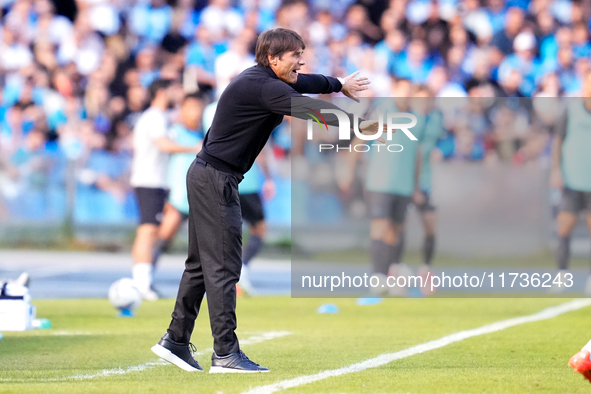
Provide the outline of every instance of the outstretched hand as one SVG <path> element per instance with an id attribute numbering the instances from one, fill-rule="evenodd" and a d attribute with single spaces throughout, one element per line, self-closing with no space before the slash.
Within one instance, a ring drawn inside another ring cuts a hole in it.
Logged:
<path id="1" fill-rule="evenodd" d="M 367 90 L 370 83 L 367 77 L 354 78 L 360 73 L 357 71 L 352 74 L 344 78 L 345 82 L 342 87 L 341 92 L 348 97 L 356 101 L 357 102 L 361 102 L 356 96 L 357 93 L 364 90 Z"/>
<path id="2" fill-rule="evenodd" d="M 359 123 L 359 129 L 363 135 L 373 135 L 378 133 L 379 129 L 379 121 L 366 120 Z M 387 124 L 383 124 L 382 132 L 385 133 L 387 132 Z M 382 143 L 386 142 L 383 137 L 379 137 L 377 140 Z M 393 134 L 397 130 L 392 130 Z"/>

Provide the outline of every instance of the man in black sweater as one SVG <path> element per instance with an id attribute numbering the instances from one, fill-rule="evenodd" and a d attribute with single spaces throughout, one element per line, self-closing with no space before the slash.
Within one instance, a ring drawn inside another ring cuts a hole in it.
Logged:
<path id="1" fill-rule="evenodd" d="M 340 109 L 330 103 L 305 97 L 301 93 L 327 93 L 340 92 L 357 101 L 354 94 L 367 88 L 368 78 L 354 78 L 356 73 L 343 79 L 310 74 L 299 74 L 298 70 L 304 65 L 303 52 L 305 45 L 301 37 L 293 31 L 278 28 L 261 33 L 256 43 L 256 65 L 244 71 L 231 82 L 221 96 L 212 125 L 205 137 L 202 149 L 188 171 L 187 178 L 189 206 L 189 250 L 171 322 L 166 334 L 152 349 L 157 355 L 187 371 L 204 370 L 192 357 L 190 339 L 203 297 L 206 291 L 214 346 L 210 373 L 247 372 L 268 372 L 269 370 L 249 360 L 240 349 L 236 334 L 236 284 L 239 280 L 242 263 L 242 224 L 238 190 L 238 184 L 252 165 L 273 131 L 282 121 L 284 115 L 292 115 L 292 98 L 299 98 L 293 116 L 304 117 L 305 108 L 319 109 L 324 108 Z M 376 122 L 360 126 L 362 132 L 377 132 Z M 326 123 L 338 125 L 337 119 L 326 114 Z"/>

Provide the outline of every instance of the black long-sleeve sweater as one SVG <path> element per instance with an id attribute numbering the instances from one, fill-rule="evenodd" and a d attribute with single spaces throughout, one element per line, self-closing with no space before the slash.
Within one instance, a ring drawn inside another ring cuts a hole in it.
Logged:
<path id="1" fill-rule="evenodd" d="M 284 115 L 292 115 L 303 118 L 308 118 L 305 114 L 307 108 L 319 110 L 323 108 L 340 109 L 331 103 L 303 96 L 301 93 L 309 93 L 326 94 L 340 91 L 342 86 L 338 79 L 316 74 L 299 74 L 295 84 L 288 84 L 280 80 L 269 67 L 257 65 L 244 71 L 232 81 L 221 95 L 212 124 L 204 139 L 203 147 L 198 156 L 218 170 L 231 173 L 241 178 L 249 170 L 266 143 L 272 131 L 282 122 Z M 336 116 L 326 113 L 325 118 L 328 124 L 339 125 Z M 297 98 L 297 105 L 301 110 L 295 109 L 292 114 L 292 98 Z"/>

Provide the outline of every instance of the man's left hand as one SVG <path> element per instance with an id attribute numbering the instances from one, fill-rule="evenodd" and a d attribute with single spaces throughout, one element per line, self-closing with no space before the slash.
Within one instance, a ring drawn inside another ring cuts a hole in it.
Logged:
<path id="1" fill-rule="evenodd" d="M 364 90 L 367 90 L 370 83 L 367 77 L 354 78 L 360 73 L 357 71 L 352 74 L 344 78 L 345 82 L 342 87 L 341 92 L 348 97 L 356 101 L 357 102 L 361 102 L 356 96 L 357 93 Z"/>
<path id="2" fill-rule="evenodd" d="M 363 135 L 374 135 L 381 130 L 379 130 L 379 122 L 371 120 L 367 120 L 360 122 L 359 129 Z M 388 129 L 386 124 L 384 123 L 382 127 L 382 133 L 387 133 Z M 376 140 L 384 144 L 386 141 L 383 137 L 380 137 Z M 397 132 L 393 128 L 392 133 Z"/>

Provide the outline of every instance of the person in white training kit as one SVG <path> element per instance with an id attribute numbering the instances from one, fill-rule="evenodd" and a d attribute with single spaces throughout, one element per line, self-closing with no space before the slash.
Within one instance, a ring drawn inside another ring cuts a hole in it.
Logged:
<path id="1" fill-rule="evenodd" d="M 167 178 L 167 171 L 169 154 L 174 153 L 198 152 L 199 146 L 189 147 L 178 145 L 168 138 L 168 123 L 166 111 L 171 104 L 171 90 L 172 80 L 157 80 L 149 86 L 150 106 L 139 118 L 134 128 L 133 143 L 134 149 L 132 165 L 131 184 L 137 197 L 140 213 L 140 220 L 132 250 L 132 255 L 135 263 L 132 272 L 133 279 L 144 300 L 153 301 L 158 300 L 158 295 L 152 290 L 152 249 L 157 236 L 158 227 L 162 219 L 164 207 L 168 193 Z"/>

